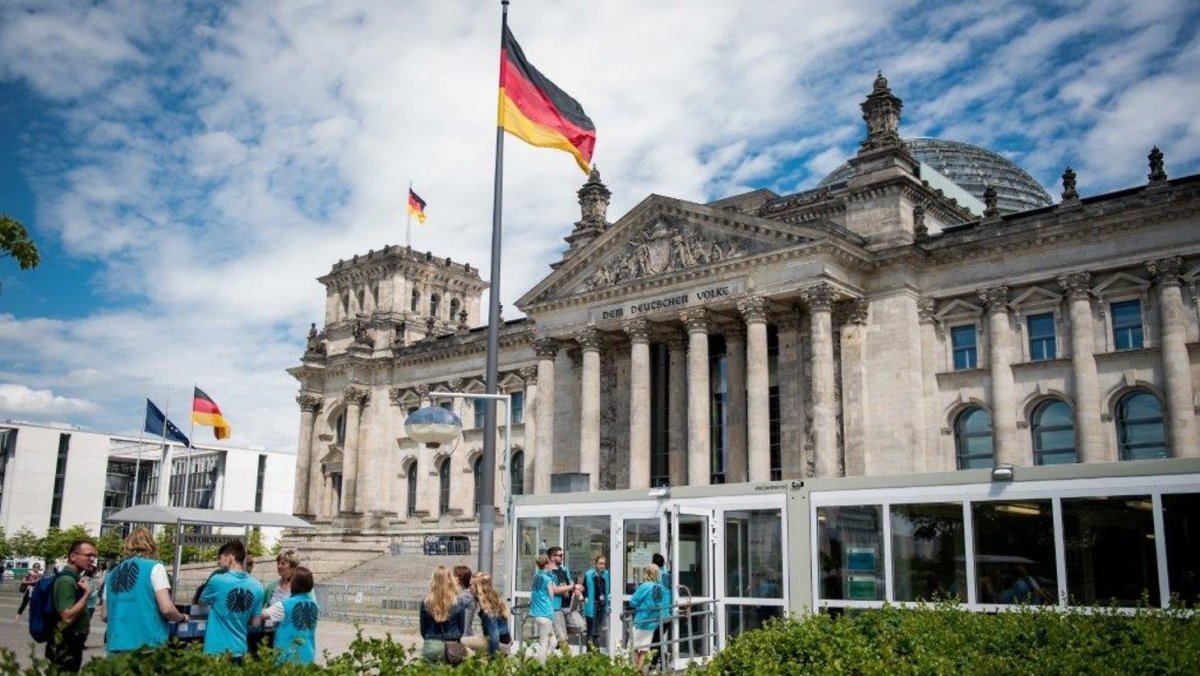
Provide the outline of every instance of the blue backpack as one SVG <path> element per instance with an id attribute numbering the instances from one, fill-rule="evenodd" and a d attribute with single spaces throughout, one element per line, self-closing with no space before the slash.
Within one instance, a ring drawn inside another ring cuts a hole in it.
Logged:
<path id="1" fill-rule="evenodd" d="M 39 643 L 43 643 L 53 638 L 55 629 L 59 623 L 59 614 L 54 608 L 53 586 L 59 574 L 55 574 L 46 576 L 37 582 L 30 592 L 30 606 L 29 631 L 32 638 Z"/>

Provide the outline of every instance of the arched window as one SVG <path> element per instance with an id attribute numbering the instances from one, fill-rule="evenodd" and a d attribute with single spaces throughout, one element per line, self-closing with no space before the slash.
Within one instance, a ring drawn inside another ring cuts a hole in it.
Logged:
<path id="1" fill-rule="evenodd" d="M 357 304 L 357 312 L 361 313 L 365 312 L 366 308 L 365 299 L 365 290 L 360 288 L 357 292 L 356 296 Z"/>
<path id="2" fill-rule="evenodd" d="M 379 309 L 379 287 L 378 283 L 374 283 L 371 288 L 371 303 L 373 311 Z"/>
<path id="3" fill-rule="evenodd" d="M 1121 460 L 1135 460 L 1164 458 L 1168 456 L 1162 405 L 1156 396 L 1144 390 L 1129 392 L 1117 404 L 1115 415 L 1119 450 Z"/>
<path id="4" fill-rule="evenodd" d="M 414 460 L 408 463 L 406 470 L 406 482 L 407 486 L 406 505 L 406 516 L 411 517 L 416 516 L 417 494 L 417 462 Z"/>
<path id="5" fill-rule="evenodd" d="M 1072 409 L 1067 403 L 1060 400 L 1049 400 L 1038 405 L 1032 416 L 1033 451 L 1035 464 L 1042 465 L 1073 463 L 1077 461 L 1076 450 L 1076 437 Z"/>
<path id="6" fill-rule="evenodd" d="M 966 409 L 957 416 L 955 423 L 955 436 L 957 463 L 958 469 L 967 469 L 991 467 L 994 463 L 993 450 L 992 424 L 990 413 L 983 408 L 975 406 Z"/>
<path id="7" fill-rule="evenodd" d="M 479 515 L 482 503 L 483 484 L 482 455 L 475 459 L 472 465 L 472 469 L 474 482 L 474 503 L 475 513 Z"/>
<path id="8" fill-rule="evenodd" d="M 413 289 L 411 296 L 410 311 L 417 312 L 418 310 L 420 299 L 420 293 L 418 289 Z"/>
<path id="9" fill-rule="evenodd" d="M 510 462 L 510 483 L 512 495 L 524 495 L 524 458 L 523 451 L 517 451 L 512 456 Z"/>
<path id="10" fill-rule="evenodd" d="M 336 444 L 340 446 L 344 446 L 346 435 L 346 415 L 344 410 L 337 415 L 334 424 Z"/>
<path id="11" fill-rule="evenodd" d="M 341 302 L 341 310 L 342 318 L 350 317 L 349 304 L 349 295 L 348 291 L 343 291 L 340 298 Z"/>
<path id="12" fill-rule="evenodd" d="M 450 508 L 450 457 L 443 459 L 438 468 L 439 481 L 440 485 L 439 504 L 439 515 L 444 515 L 448 513 Z"/>
<path id="13" fill-rule="evenodd" d="M 440 297 L 437 293 L 430 296 L 430 308 L 429 315 L 433 317 L 437 317 L 438 315 L 440 303 Z"/>
<path id="14" fill-rule="evenodd" d="M 451 300 L 449 307 L 449 320 L 452 322 L 456 321 L 460 310 L 461 304 L 459 299 L 455 298 Z"/>

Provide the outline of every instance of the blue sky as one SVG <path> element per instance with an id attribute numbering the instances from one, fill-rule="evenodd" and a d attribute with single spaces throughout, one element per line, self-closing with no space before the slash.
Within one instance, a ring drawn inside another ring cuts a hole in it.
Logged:
<path id="1" fill-rule="evenodd" d="M 309 322 L 322 320 L 324 292 L 315 279 L 342 258 L 403 241 L 405 189 L 411 179 L 428 204 L 429 222 L 415 231 L 413 245 L 487 269 L 500 3 L 338 1 L 334 2 L 173 3 L 9 0 L 0 9 L 0 209 L 25 221 L 43 250 L 43 266 L 29 273 L 0 258 L 0 418 L 69 422 L 107 431 L 135 430 L 146 394 L 177 412 L 196 382 L 218 401 L 235 428 L 232 443 L 290 449 L 297 434 L 296 384 L 283 370 L 297 363 Z M 581 102 L 599 129 L 595 159 L 612 194 L 611 220 L 653 192 L 701 202 L 764 186 L 783 193 L 811 187 L 853 153 L 863 131 L 858 107 L 879 68 L 905 103 L 902 132 L 976 143 L 1011 157 L 1057 196 L 1063 167 L 1074 166 L 1084 196 L 1143 183 L 1149 147 L 1160 145 L 1172 177 L 1200 171 L 1200 42 L 1196 38 L 1200 5 L 1184 0 L 1107 0 L 1052 2 L 796 2 L 513 0 L 510 23 L 531 61 Z M 575 192 L 584 179 L 567 155 L 510 142 L 506 147 L 504 304 L 508 306 L 547 273 L 578 213 Z"/>

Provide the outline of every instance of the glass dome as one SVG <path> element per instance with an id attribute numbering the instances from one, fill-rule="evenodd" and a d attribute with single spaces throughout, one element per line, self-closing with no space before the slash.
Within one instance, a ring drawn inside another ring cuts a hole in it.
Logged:
<path id="1" fill-rule="evenodd" d="M 1053 205 L 1053 199 L 1039 183 L 1012 161 L 996 153 L 968 143 L 930 138 L 905 139 L 906 145 L 917 160 L 934 168 L 982 202 L 985 189 L 990 185 L 997 191 L 997 205 L 1002 215 Z M 849 164 L 845 163 L 820 181 L 819 186 L 829 185 L 847 180 L 854 173 Z"/>

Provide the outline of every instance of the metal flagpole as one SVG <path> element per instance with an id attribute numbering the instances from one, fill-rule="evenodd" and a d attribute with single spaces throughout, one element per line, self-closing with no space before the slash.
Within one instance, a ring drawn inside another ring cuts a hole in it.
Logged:
<path id="1" fill-rule="evenodd" d="M 503 158 L 504 133 L 503 105 L 497 121 L 494 184 L 493 219 L 490 276 L 488 339 L 487 346 L 485 386 L 486 393 L 492 395 L 498 394 L 498 341 L 500 318 L 500 273 L 502 218 Z M 488 398 L 484 401 L 485 408 L 482 465 L 482 484 L 478 563 L 477 570 L 491 574 L 493 570 L 493 540 L 495 525 L 495 490 L 497 419 L 496 400 Z M 502 10 L 501 48 L 502 60 L 505 41 L 509 0 L 501 0 Z M 503 60 L 500 72 L 503 77 Z M 497 94 L 503 96 L 498 87 Z"/>
<path id="2" fill-rule="evenodd" d="M 189 412 L 189 419 L 190 423 L 187 449 L 185 453 L 185 469 L 184 480 L 183 507 L 188 507 L 192 458 L 194 447 L 193 436 L 194 438 L 194 401 L 196 385 L 194 382 L 193 391 L 193 410 Z"/>
<path id="3" fill-rule="evenodd" d="M 170 447 L 166 442 L 167 424 L 169 417 L 171 395 L 169 389 L 165 409 L 163 413 L 163 420 L 161 441 L 162 451 L 160 463 L 159 484 L 157 491 L 156 502 L 161 505 L 170 506 L 170 498 L 169 494 L 170 486 L 171 458 Z M 165 480 L 166 490 L 162 487 Z"/>
<path id="4" fill-rule="evenodd" d="M 144 410 L 142 420 L 140 425 L 138 443 L 135 459 L 135 472 L 133 484 L 131 505 L 137 505 L 137 491 L 139 483 L 140 465 L 140 454 L 143 442 L 143 437 L 145 430 L 145 416 L 146 410 Z M 148 397 L 144 397 L 148 403 Z M 148 410 L 148 404 L 144 408 Z M 164 432 L 165 430 L 165 420 L 164 422 Z"/>
<path id="5" fill-rule="evenodd" d="M 407 201 L 406 202 L 406 212 L 407 216 L 406 221 L 406 247 L 411 249 L 411 227 L 412 213 Z M 410 200 L 412 195 L 412 189 L 413 183 L 410 179 L 408 194 L 405 200 Z"/>

